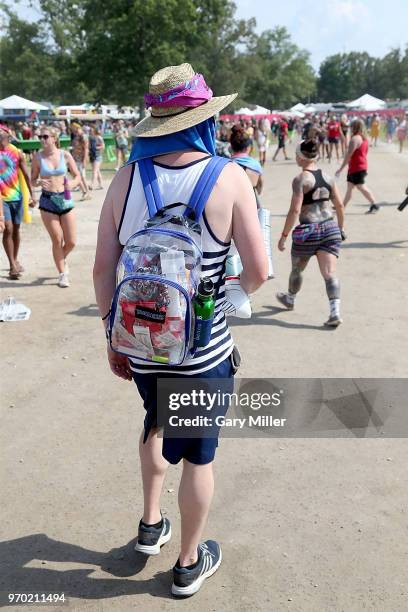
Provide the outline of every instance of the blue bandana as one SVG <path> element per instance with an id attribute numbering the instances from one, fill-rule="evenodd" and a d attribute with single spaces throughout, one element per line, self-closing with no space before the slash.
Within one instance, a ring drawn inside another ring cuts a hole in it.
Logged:
<path id="1" fill-rule="evenodd" d="M 199 151 L 212 155 L 216 155 L 215 144 L 215 123 L 214 118 L 210 118 L 194 126 L 178 132 L 157 137 L 137 137 L 134 143 L 127 163 L 131 163 L 145 158 L 154 157 L 174 152 L 193 149 Z"/>

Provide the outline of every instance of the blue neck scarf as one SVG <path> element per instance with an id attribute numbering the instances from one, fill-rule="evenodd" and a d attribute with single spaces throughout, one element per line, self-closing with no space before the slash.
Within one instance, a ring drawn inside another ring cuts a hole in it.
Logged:
<path id="1" fill-rule="evenodd" d="M 239 156 L 235 157 L 233 154 L 232 159 L 240 165 L 251 170 L 261 175 L 263 172 L 262 166 L 260 164 L 257 160 L 249 156 Z"/>
<path id="2" fill-rule="evenodd" d="M 146 158 L 154 157 L 174 152 L 193 149 L 199 151 L 212 155 L 216 155 L 215 144 L 215 122 L 213 117 L 197 125 L 175 133 L 157 137 L 137 137 L 134 143 L 127 164 Z"/>

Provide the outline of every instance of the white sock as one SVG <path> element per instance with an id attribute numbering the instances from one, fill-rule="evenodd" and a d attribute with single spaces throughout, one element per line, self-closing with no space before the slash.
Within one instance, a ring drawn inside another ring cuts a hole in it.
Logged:
<path id="1" fill-rule="evenodd" d="M 292 293 L 288 291 L 289 292 L 285 295 L 287 295 L 288 301 L 290 301 L 292 304 L 295 300 L 296 294 L 294 293 Z"/>
<path id="2" fill-rule="evenodd" d="M 340 298 L 335 298 L 337 299 L 333 299 L 329 300 L 330 312 L 330 317 L 340 317 Z"/>

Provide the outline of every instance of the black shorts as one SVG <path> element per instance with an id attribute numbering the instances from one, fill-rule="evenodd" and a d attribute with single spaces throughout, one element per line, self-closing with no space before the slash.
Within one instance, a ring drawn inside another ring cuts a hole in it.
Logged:
<path id="1" fill-rule="evenodd" d="M 60 216 L 64 215 L 74 209 L 74 205 L 72 199 L 66 200 L 64 197 L 64 192 L 49 192 L 43 191 L 40 196 L 39 207 L 40 210 Z"/>
<path id="2" fill-rule="evenodd" d="M 337 137 L 330 137 L 329 138 L 328 137 L 329 143 L 338 144 L 339 142 L 339 138 Z"/>
<path id="3" fill-rule="evenodd" d="M 163 439 L 162 455 L 170 464 L 178 464 L 183 457 L 193 464 L 203 465 L 213 461 L 218 443 L 219 428 L 213 428 L 211 437 L 178 438 L 167 436 L 164 430 Z M 191 378 L 187 375 L 161 373 L 139 373 L 133 372 L 134 381 L 143 400 L 146 413 L 144 423 L 144 435 L 143 442 L 146 442 L 151 429 L 157 427 L 158 378 Z M 232 393 L 234 388 L 234 369 L 231 355 L 211 369 L 195 375 L 195 385 L 199 386 L 202 379 L 203 389 L 217 392 L 221 388 L 221 393 Z M 227 412 L 229 406 L 216 404 L 213 408 L 214 414 L 223 415 Z M 215 379 L 212 384 L 211 379 Z"/>
<path id="4" fill-rule="evenodd" d="M 286 137 L 279 136 L 278 141 L 278 149 L 284 148 L 286 143 Z"/>
<path id="5" fill-rule="evenodd" d="M 351 183 L 355 185 L 364 184 L 365 182 L 365 178 L 367 175 L 367 171 L 365 170 L 361 170 L 361 171 L 350 173 L 347 176 L 347 182 Z"/>

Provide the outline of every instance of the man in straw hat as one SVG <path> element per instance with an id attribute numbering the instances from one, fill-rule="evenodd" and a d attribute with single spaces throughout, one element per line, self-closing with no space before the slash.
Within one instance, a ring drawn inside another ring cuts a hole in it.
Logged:
<path id="1" fill-rule="evenodd" d="M 213 540 L 201 541 L 213 493 L 213 461 L 218 439 L 205 437 L 189 439 L 158 437 L 156 417 L 157 385 L 160 378 L 173 377 L 203 379 L 224 379 L 231 389 L 236 366 L 232 357 L 234 346 L 223 311 L 225 264 L 232 237 L 241 257 L 243 268 L 240 278 L 241 287 L 247 293 L 253 293 L 268 277 L 268 263 L 261 232 L 253 189 L 243 169 L 234 163 L 227 163 L 221 172 L 208 198 L 200 223 L 202 231 L 203 269 L 212 279 L 218 291 L 210 342 L 207 346 L 186 359 L 181 366 L 154 365 L 137 358 L 128 359 L 108 348 L 108 359 L 112 373 L 126 380 L 134 380 L 143 399 L 146 415 L 139 446 L 144 496 L 144 509 L 135 549 L 146 554 L 159 554 L 161 545 L 171 538 L 170 521 L 160 512 L 160 496 L 168 463 L 176 464 L 184 460 L 178 498 L 181 518 L 181 543 L 179 556 L 173 570 L 174 580 L 171 593 L 178 596 L 189 596 L 198 591 L 205 579 L 216 571 L 221 561 L 221 547 Z M 138 164 L 140 160 L 148 158 L 153 160 L 156 183 L 165 206 L 176 203 L 188 203 L 196 183 L 215 152 L 215 114 L 228 105 L 238 94 L 214 97 L 203 76 L 195 73 L 189 63 L 164 68 L 153 75 L 145 101 L 151 113 L 137 125 L 134 131 L 136 138 L 128 163 L 115 176 L 108 191 L 101 214 L 94 271 L 94 283 L 99 310 L 106 326 L 112 298 L 115 290 L 115 271 L 123 246 L 131 235 L 143 227 L 149 216 Z"/>

